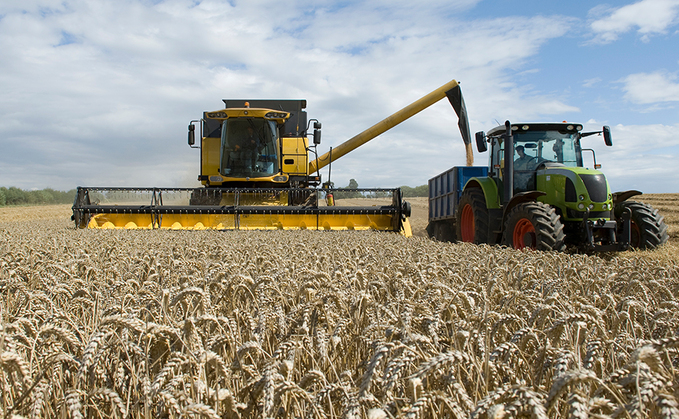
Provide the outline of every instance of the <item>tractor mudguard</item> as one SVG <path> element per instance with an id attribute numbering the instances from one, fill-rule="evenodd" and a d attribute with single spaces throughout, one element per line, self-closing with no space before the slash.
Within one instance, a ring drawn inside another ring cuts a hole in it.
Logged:
<path id="1" fill-rule="evenodd" d="M 485 197 L 487 209 L 497 209 L 501 208 L 501 204 L 499 200 L 499 195 L 497 185 L 494 180 L 488 177 L 475 177 L 470 179 L 464 186 L 463 191 L 473 187 L 482 189 Z"/>
<path id="2" fill-rule="evenodd" d="M 629 191 L 625 191 L 617 192 L 613 193 L 612 196 L 613 205 L 617 204 L 618 203 L 623 202 L 630 198 L 634 196 L 641 195 L 642 193 L 641 191 L 635 190 L 627 190 Z"/>

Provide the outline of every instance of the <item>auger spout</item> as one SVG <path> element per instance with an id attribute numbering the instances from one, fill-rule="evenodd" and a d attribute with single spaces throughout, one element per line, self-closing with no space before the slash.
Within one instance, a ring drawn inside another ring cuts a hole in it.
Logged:
<path id="1" fill-rule="evenodd" d="M 449 99 L 459 118 L 459 126 L 467 152 L 467 165 L 473 165 L 473 155 L 471 151 L 471 137 L 466 109 L 459 85 L 455 79 L 428 94 L 346 141 L 338 146 L 332 149 L 332 154 L 329 152 L 309 163 L 309 173 L 313 173 L 352 151 L 371 140 L 434 104 L 445 97 Z"/>

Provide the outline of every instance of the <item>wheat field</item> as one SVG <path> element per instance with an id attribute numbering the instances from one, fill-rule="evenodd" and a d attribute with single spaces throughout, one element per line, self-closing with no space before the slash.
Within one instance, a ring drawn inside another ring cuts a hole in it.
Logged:
<path id="1" fill-rule="evenodd" d="M 672 241 L 657 251 L 596 255 L 513 251 L 508 248 L 434 242 L 425 238 L 373 232 L 331 232 L 97 231 L 73 229 L 68 206 L 0 209 L 0 411 L 4 417 L 45 418 L 362 418 L 611 418 L 679 418 L 679 262 L 675 218 L 669 217 Z"/>

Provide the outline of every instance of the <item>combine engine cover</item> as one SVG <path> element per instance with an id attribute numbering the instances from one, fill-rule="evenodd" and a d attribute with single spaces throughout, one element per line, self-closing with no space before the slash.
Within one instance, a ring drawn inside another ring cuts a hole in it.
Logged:
<path id="1" fill-rule="evenodd" d="M 114 229 L 237 230 L 371 230 L 400 232 L 407 236 L 411 235 L 410 225 L 407 219 L 410 215 L 410 206 L 402 201 L 400 189 L 319 189 L 301 188 L 249 189 L 227 188 L 112 188 L 78 187 L 73 207 L 73 219 L 77 228 Z"/>

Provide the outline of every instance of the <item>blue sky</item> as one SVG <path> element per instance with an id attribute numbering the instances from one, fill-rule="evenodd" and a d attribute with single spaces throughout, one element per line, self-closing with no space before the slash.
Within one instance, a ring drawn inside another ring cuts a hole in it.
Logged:
<path id="1" fill-rule="evenodd" d="M 563 121 L 582 122 L 592 131 L 610 125 L 615 146 L 606 148 L 601 137 L 587 137 L 588 145 L 595 149 L 613 190 L 638 189 L 647 192 L 679 192 L 679 0 L 596 2 L 437 0 L 416 2 L 401 0 L 350 1 L 82 0 L 11 0 L 0 3 L 0 143 L 0 185 L 29 189 L 50 187 L 63 190 L 81 186 L 198 186 L 199 154 L 186 146 L 186 125 L 203 111 L 219 109 L 222 98 L 307 98 L 309 116 L 323 122 L 323 141 L 319 150 L 323 153 L 451 79 L 461 81 L 473 131 L 488 130 L 507 119 L 518 122 Z M 362 187 L 418 186 L 452 166 L 465 164 L 464 150 L 453 110 L 444 100 L 333 164 L 332 180 L 341 187 L 354 177 Z M 476 164 L 487 164 L 487 154 L 476 154 Z"/>

